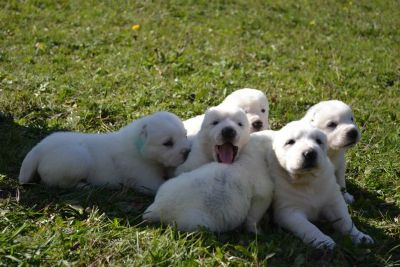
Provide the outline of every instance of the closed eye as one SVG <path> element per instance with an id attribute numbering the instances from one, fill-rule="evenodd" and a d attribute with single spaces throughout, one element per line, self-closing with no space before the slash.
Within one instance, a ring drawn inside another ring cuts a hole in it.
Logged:
<path id="1" fill-rule="evenodd" d="M 212 124 L 213 125 L 215 126 L 216 125 L 220 122 L 218 121 L 213 121 Z"/>
<path id="2" fill-rule="evenodd" d="M 171 139 L 167 140 L 167 141 L 163 143 L 163 146 L 168 147 L 173 147 L 174 143 L 172 139 Z"/>
<path id="3" fill-rule="evenodd" d="M 333 122 L 329 122 L 327 125 L 328 128 L 332 128 L 332 129 L 336 128 L 338 124 L 337 123 L 332 121 Z"/>
<path id="4" fill-rule="evenodd" d="M 286 145 L 291 145 L 295 144 L 295 140 L 293 139 L 288 140 L 285 144 Z"/>

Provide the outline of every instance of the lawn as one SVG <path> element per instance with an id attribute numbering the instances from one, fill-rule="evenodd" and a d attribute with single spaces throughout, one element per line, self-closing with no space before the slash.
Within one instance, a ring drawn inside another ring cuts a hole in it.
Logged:
<path id="1" fill-rule="evenodd" d="M 291 1 L 65 1 L 10 1 L 0 1 L 0 266 L 23 265 L 65 266 L 74 265 L 195 266 L 199 265 L 218 266 L 400 266 L 400 1 Z M 351 105 L 362 134 L 361 142 L 347 153 L 348 166 L 346 174 L 349 190 L 356 198 L 356 203 L 348 208 L 358 228 L 374 237 L 376 244 L 370 247 L 354 247 L 348 239 L 334 233 L 330 226 L 322 222 L 319 226 L 339 244 L 332 253 L 311 249 L 291 234 L 267 222 L 263 225 L 264 233 L 256 236 L 248 234 L 241 229 L 225 234 L 179 232 L 172 227 L 145 226 L 141 222 L 141 214 L 152 199 L 129 190 L 113 191 L 104 189 L 66 190 L 50 189 L 40 185 L 19 186 L 16 180 L 22 159 L 35 143 L 51 132 L 62 130 L 89 132 L 103 132 L 115 130 L 137 118 L 161 110 L 168 110 L 185 119 L 204 112 L 207 107 L 218 104 L 229 92 L 242 87 L 258 88 L 266 93 L 270 102 L 270 120 L 273 129 L 278 129 L 289 121 L 301 118 L 311 105 L 322 100 L 339 99 Z"/>

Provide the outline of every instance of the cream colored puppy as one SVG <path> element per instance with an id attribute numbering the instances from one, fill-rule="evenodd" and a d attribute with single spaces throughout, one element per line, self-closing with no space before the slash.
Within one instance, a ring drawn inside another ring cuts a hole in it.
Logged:
<path id="1" fill-rule="evenodd" d="M 225 104 L 242 108 L 245 112 L 251 127 L 250 131 L 253 132 L 270 129 L 269 124 L 268 116 L 269 112 L 269 106 L 267 98 L 265 94 L 259 90 L 255 89 L 245 88 L 234 91 L 229 95 L 228 95 L 221 104 Z M 200 130 L 204 116 L 204 114 L 184 121 L 185 128 L 187 129 L 188 138 L 191 142 Z"/>
<path id="2" fill-rule="evenodd" d="M 208 109 L 205 114 L 200 131 L 194 140 L 193 143 L 190 154 L 185 162 L 177 168 L 175 174 L 178 175 L 184 172 L 190 171 L 207 163 L 214 161 L 228 164 L 232 164 L 239 156 L 241 150 L 248 141 L 250 134 L 250 128 L 249 123 L 243 110 L 235 106 L 225 105 L 221 105 Z"/>
<path id="3" fill-rule="evenodd" d="M 360 140 L 360 131 L 355 123 L 354 116 L 350 107 L 341 101 L 335 100 L 328 101 L 323 101 L 311 107 L 307 112 L 303 119 L 307 121 L 321 130 L 328 136 L 328 155 L 335 167 L 335 173 L 337 182 L 340 186 L 344 198 L 347 203 L 350 204 L 354 202 L 354 197 L 346 191 L 345 172 L 346 165 L 345 158 L 345 153 L 347 149 L 355 145 Z"/>
<path id="4" fill-rule="evenodd" d="M 326 136 L 323 132 L 304 121 L 296 121 L 288 124 L 275 134 L 273 144 L 273 150 L 270 154 L 269 159 L 270 171 L 275 183 L 275 191 L 273 203 L 274 221 L 279 225 L 294 233 L 299 238 L 317 248 L 326 247 L 332 249 L 335 245 L 333 239 L 323 233 L 311 222 L 323 218 L 331 222 L 336 230 L 343 234 L 349 235 L 355 244 L 364 243 L 373 243 L 373 238 L 359 231 L 351 220 L 346 204 L 342 196 L 334 174 L 334 168 L 327 155 L 327 141 Z"/>
<path id="5" fill-rule="evenodd" d="M 160 112 L 144 117 L 115 132 L 103 134 L 91 134 L 67 132 L 55 133 L 47 137 L 34 147 L 27 155 L 22 164 L 18 181 L 23 184 L 31 182 L 37 173 L 45 185 L 67 188 L 76 186 L 82 182 L 94 185 L 100 185 L 114 188 L 122 185 L 134 188 L 144 193 L 155 194 L 158 188 L 164 181 L 165 172 L 167 167 L 176 167 L 184 161 L 189 151 L 189 143 L 186 137 L 186 131 L 180 119 L 172 113 L 164 112 Z"/>
<path id="6" fill-rule="evenodd" d="M 165 182 L 158 191 L 153 204 L 148 207 L 143 216 L 144 220 L 151 222 L 159 222 L 169 224 L 175 224 L 179 230 L 188 231 L 194 231 L 201 227 L 207 228 L 211 231 L 222 232 L 231 230 L 245 223 L 246 229 L 251 232 L 258 231 L 257 224 L 271 203 L 273 188 L 273 183 L 269 175 L 266 159 L 268 149 L 271 149 L 271 140 L 267 134 L 259 133 L 251 134 L 250 142 L 243 148 L 240 158 L 231 164 L 226 164 L 214 162 L 205 165 L 190 172 L 184 173 Z"/>

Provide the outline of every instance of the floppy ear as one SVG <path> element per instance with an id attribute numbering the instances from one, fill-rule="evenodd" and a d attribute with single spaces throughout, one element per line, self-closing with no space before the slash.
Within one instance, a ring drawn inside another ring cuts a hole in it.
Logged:
<path id="1" fill-rule="evenodd" d="M 135 141 L 135 145 L 138 151 L 142 151 L 145 144 L 145 142 L 147 138 L 148 134 L 147 130 L 147 126 L 148 125 L 144 124 L 138 137 Z"/>
<path id="2" fill-rule="evenodd" d="M 144 139 L 146 139 L 148 135 L 147 128 L 147 124 L 144 124 L 140 133 L 140 137 Z"/>
<path id="3" fill-rule="evenodd" d="M 204 117 L 201 127 L 202 130 L 204 127 L 205 127 L 207 123 L 208 123 L 210 122 L 206 122 L 205 118 L 206 116 L 210 116 L 209 114 L 213 112 L 214 111 L 214 107 L 212 107 L 208 108 L 205 112 Z"/>
<path id="4" fill-rule="evenodd" d="M 314 121 L 315 114 L 317 113 L 319 109 L 319 105 L 317 104 L 313 106 L 306 112 L 306 113 L 305 117 L 308 118 L 309 121 L 312 122 Z"/>

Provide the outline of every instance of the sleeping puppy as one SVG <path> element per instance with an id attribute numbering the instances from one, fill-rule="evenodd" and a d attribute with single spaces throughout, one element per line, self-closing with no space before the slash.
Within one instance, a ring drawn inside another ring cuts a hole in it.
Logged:
<path id="1" fill-rule="evenodd" d="M 264 93 L 259 90 L 247 88 L 243 88 L 245 89 L 240 89 L 233 92 L 225 98 L 221 104 L 225 104 L 229 106 L 234 106 L 242 108 L 245 112 L 248 120 L 250 124 L 250 131 L 253 132 L 269 129 L 269 123 L 268 118 L 269 110 L 269 106 L 267 98 Z M 191 142 L 200 130 L 204 116 L 204 114 L 184 121 L 185 128 L 187 129 L 188 138 Z"/>
<path id="2" fill-rule="evenodd" d="M 347 149 L 355 145 L 360 140 L 360 133 L 356 124 L 354 118 L 351 108 L 343 102 L 335 100 L 321 102 L 315 105 L 308 110 L 303 120 L 307 121 L 321 130 L 328 136 L 328 155 L 335 167 L 335 172 L 337 183 L 340 185 L 342 193 L 346 203 L 350 204 L 354 202 L 354 197 L 347 192 L 345 180 L 345 153 Z"/>
<path id="3" fill-rule="evenodd" d="M 165 182 L 158 191 L 153 204 L 148 207 L 143 216 L 144 220 L 150 222 L 159 222 L 169 224 L 176 224 L 178 230 L 189 231 L 195 231 L 203 227 L 215 232 L 223 232 L 231 230 L 244 223 L 247 230 L 251 232 L 260 231 L 257 224 L 271 203 L 273 188 L 273 183 L 269 175 L 266 159 L 267 152 L 271 147 L 271 138 L 266 134 L 253 133 L 251 137 L 249 143 L 244 147 L 240 157 L 231 164 L 226 164 L 214 162 L 205 165 L 190 172 L 184 173 Z"/>
<path id="4" fill-rule="evenodd" d="M 164 181 L 166 167 L 175 167 L 182 163 L 187 157 L 190 145 L 186 137 L 186 131 L 180 119 L 172 113 L 166 112 L 159 112 L 152 115 L 144 117 L 115 132 L 103 134 L 91 134 L 68 132 L 55 133 L 47 137 L 34 147 L 27 155 L 22 164 L 18 180 L 22 184 L 32 182 L 36 174 L 40 176 L 41 182 L 47 185 L 67 188 L 86 183 L 114 188 L 122 186 L 132 187 L 147 194 L 155 194 L 158 188 Z"/>
<path id="5" fill-rule="evenodd" d="M 175 175 L 178 175 L 184 172 L 190 171 L 207 163 L 214 161 L 228 164 L 232 164 L 239 156 L 241 150 L 248 141 L 250 134 L 250 127 L 246 115 L 243 110 L 235 106 L 225 105 L 219 105 L 219 106 L 208 109 L 205 114 L 200 131 L 194 140 L 188 159 L 175 170 Z"/>
<path id="6" fill-rule="evenodd" d="M 341 194 L 339 185 L 335 181 L 334 167 L 327 156 L 327 138 L 323 132 L 304 121 L 296 121 L 288 124 L 275 134 L 273 140 L 273 149 L 269 157 L 269 164 L 272 177 L 275 183 L 275 191 L 273 203 L 274 221 L 282 227 L 290 231 L 305 242 L 317 248 L 325 247 L 332 249 L 336 243 L 328 236 L 324 234 L 311 222 L 323 218 L 331 222 L 336 230 L 343 234 L 349 235 L 355 244 L 364 243 L 373 244 L 373 239 L 356 228 L 349 215 L 346 204 Z"/>

